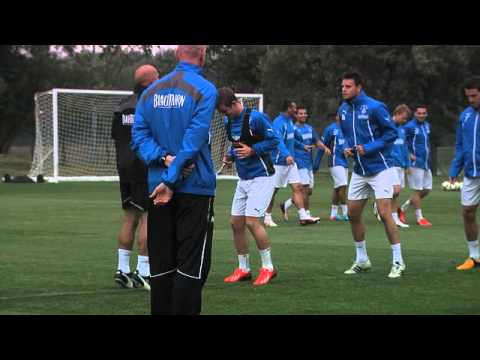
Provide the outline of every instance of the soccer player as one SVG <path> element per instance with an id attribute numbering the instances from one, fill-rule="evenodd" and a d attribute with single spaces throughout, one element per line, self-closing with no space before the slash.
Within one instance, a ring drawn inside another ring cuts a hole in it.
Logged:
<path id="1" fill-rule="evenodd" d="M 117 166 L 119 176 L 121 197 L 124 214 L 120 231 L 118 235 L 118 269 L 114 277 L 115 282 L 123 288 L 142 288 L 150 291 L 150 272 L 147 245 L 147 206 L 148 202 L 147 169 L 143 163 L 130 148 L 132 126 L 137 102 L 146 87 L 159 78 L 159 74 L 154 66 L 144 65 L 136 69 L 134 77 L 135 81 L 134 94 L 122 101 L 114 113 L 111 134 L 115 142 Z M 130 269 L 130 259 L 137 229 L 138 231 L 138 256 L 137 269 L 132 273 Z"/>
<path id="2" fill-rule="evenodd" d="M 401 254 L 401 247 L 397 227 L 392 217 L 391 202 L 393 195 L 393 182 L 395 175 L 392 168 L 391 147 L 397 136 L 397 132 L 386 106 L 382 103 L 366 95 L 363 89 L 363 81 L 359 73 L 347 73 L 342 78 L 342 96 L 344 100 L 338 110 L 341 131 L 345 140 L 344 151 L 346 157 L 353 157 L 355 162 L 348 193 L 348 213 L 356 249 L 356 259 L 351 267 L 344 273 L 350 275 L 369 270 L 372 266 L 366 251 L 365 226 L 362 220 L 362 213 L 371 192 L 373 190 L 379 213 L 383 222 L 388 239 L 391 245 L 393 256 L 393 263 L 388 278 L 400 278 L 406 267 Z"/>
<path id="3" fill-rule="evenodd" d="M 329 156 L 328 163 L 329 171 L 333 180 L 333 184 L 332 201 L 330 217 L 330 221 L 348 221 L 348 209 L 346 199 L 346 192 L 348 181 L 348 163 L 343 152 L 343 146 L 345 141 L 342 137 L 339 129 L 338 116 L 337 114 L 332 114 L 328 117 L 334 121 L 324 129 L 321 140 L 326 146 L 329 152 L 318 151 L 315 161 L 314 172 L 318 171 L 322 157 L 324 153 Z M 338 215 L 338 208 L 340 207 L 343 215 Z"/>
<path id="4" fill-rule="evenodd" d="M 273 128 L 280 139 L 278 146 L 272 153 L 273 160 L 275 171 L 275 189 L 272 198 L 265 214 L 264 225 L 271 227 L 275 227 L 278 225 L 272 220 L 271 212 L 274 205 L 275 196 L 279 188 L 286 188 L 288 183 L 292 189 L 292 197 L 298 210 L 299 220 L 300 225 L 307 225 L 316 223 L 317 221 L 308 216 L 304 207 L 302 187 L 297 166 L 294 159 L 294 147 L 295 139 L 293 123 L 292 119 L 296 113 L 297 107 L 295 102 L 286 100 L 283 105 L 283 111 L 273 122 Z"/>
<path id="5" fill-rule="evenodd" d="M 151 280 L 151 311 L 153 315 L 195 315 L 201 313 L 202 291 L 210 269 L 214 209 L 213 205 L 216 186 L 216 177 L 211 156 L 209 129 L 214 114 L 217 95 L 216 87 L 201 75 L 206 57 L 207 45 L 179 45 L 176 51 L 177 65 L 174 70 L 151 85 L 144 92 L 137 106 L 132 133 L 132 147 L 148 167 L 148 181 L 151 201 L 149 205 L 148 226 L 148 247 L 150 258 Z M 191 169 L 191 174 L 185 174 L 184 169 Z"/>
<path id="6" fill-rule="evenodd" d="M 246 108 L 236 97 L 234 91 L 229 88 L 220 88 L 217 103 L 217 110 L 225 116 L 225 124 L 228 138 L 232 142 L 232 146 L 224 159 L 225 164 L 235 163 L 239 178 L 232 204 L 230 223 L 233 231 L 234 244 L 237 252 L 239 265 L 232 274 L 224 279 L 227 284 L 252 279 L 249 258 L 249 249 L 246 231 L 247 227 L 254 238 L 261 257 L 262 265 L 257 278 L 252 285 L 257 286 L 267 284 L 278 274 L 272 263 L 270 246 L 267 232 L 259 219 L 263 217 L 274 190 L 274 169 L 271 157 L 271 151 L 275 149 L 279 142 L 278 138 L 272 128 L 269 118 L 264 114 L 255 110 Z"/>
<path id="7" fill-rule="evenodd" d="M 470 105 L 461 113 L 457 127 L 455 156 L 452 162 L 449 173 L 451 183 L 454 183 L 462 170 L 464 170 L 464 181 L 461 196 L 461 202 L 463 209 L 463 214 L 464 228 L 469 251 L 469 256 L 465 262 L 457 267 L 458 270 L 469 270 L 480 266 L 480 256 L 478 232 L 478 226 L 476 220 L 476 214 L 478 206 L 480 202 L 480 156 L 477 155 L 480 148 L 479 136 L 480 130 L 480 77 L 473 77 L 467 81 L 464 87 L 465 94 Z"/>
<path id="8" fill-rule="evenodd" d="M 411 164 L 410 172 L 407 177 L 409 185 L 413 192 L 409 199 L 401 206 L 401 210 L 399 214 L 400 220 L 406 224 L 406 212 L 410 204 L 414 205 L 417 224 L 423 227 L 429 227 L 433 225 L 427 219 L 423 217 L 421 206 L 422 199 L 426 197 L 432 188 L 432 173 L 430 167 L 430 126 L 427 120 L 428 113 L 427 106 L 421 105 L 416 108 L 414 115 L 416 117 L 403 126 L 406 134 L 406 141 L 410 152 Z"/>
<path id="9" fill-rule="evenodd" d="M 407 228 L 410 226 L 402 222 L 399 217 L 401 210 L 397 202 L 401 189 L 405 187 L 405 171 L 409 172 L 410 162 L 408 148 L 405 140 L 406 136 L 403 126 L 411 115 L 411 109 L 405 104 L 401 104 L 395 108 L 392 118 L 397 128 L 397 137 L 392 148 L 393 165 L 397 176 L 397 178 L 394 184 L 394 192 L 392 202 L 392 215 L 397 226 L 403 228 Z"/>
<path id="10" fill-rule="evenodd" d="M 312 151 L 315 146 L 323 149 L 325 147 L 320 141 L 317 133 L 313 127 L 307 124 L 308 113 L 306 108 L 302 106 L 297 106 L 297 112 L 295 116 L 297 120 L 294 126 L 295 136 L 295 161 L 297 165 L 300 179 L 302 186 L 304 205 L 305 210 L 308 216 L 317 221 L 321 218 L 311 216 L 309 198 L 312 194 L 314 183 Z M 288 210 L 294 203 L 292 198 L 288 198 L 284 203 L 280 204 L 280 209 L 286 221 L 288 220 Z"/>

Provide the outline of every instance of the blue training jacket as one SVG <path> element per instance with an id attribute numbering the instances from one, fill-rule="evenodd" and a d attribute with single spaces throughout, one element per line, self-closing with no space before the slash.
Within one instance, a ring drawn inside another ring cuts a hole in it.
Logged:
<path id="1" fill-rule="evenodd" d="M 319 140 L 318 134 L 313 127 L 308 124 L 299 125 L 298 123 L 294 125 L 295 137 L 295 161 L 299 169 L 304 169 L 312 170 L 313 162 L 312 151 L 305 151 L 304 145 L 316 145 Z"/>
<path id="2" fill-rule="evenodd" d="M 291 156 L 295 159 L 295 154 L 294 150 L 295 144 L 295 137 L 293 123 L 292 118 L 286 116 L 285 113 L 281 113 L 278 117 L 274 119 L 273 124 L 273 128 L 280 140 L 280 142 L 277 147 L 272 153 L 272 160 L 275 165 L 280 165 L 287 166 L 286 157 Z"/>
<path id="3" fill-rule="evenodd" d="M 267 166 L 260 155 L 267 153 L 270 157 L 272 151 L 277 147 L 280 141 L 273 129 L 270 121 L 267 115 L 253 109 L 250 114 L 249 123 L 250 131 L 252 135 L 258 135 L 264 138 L 263 140 L 251 146 L 255 151 L 254 155 L 244 159 L 239 159 L 231 146 L 229 153 L 232 158 L 235 162 L 237 171 L 240 179 L 247 180 L 263 176 L 272 176 L 268 173 Z M 242 131 L 244 114 L 247 111 L 246 107 L 240 116 L 231 120 L 231 134 L 233 139 L 240 139 Z M 229 120 L 224 116 L 224 124 L 227 125 Z"/>
<path id="4" fill-rule="evenodd" d="M 328 160 L 328 167 L 341 166 L 348 169 L 348 163 L 343 152 L 343 148 L 345 141 L 341 134 L 338 123 L 334 122 L 325 128 L 322 135 L 321 139 L 322 143 L 330 149 L 332 153 Z M 320 166 L 321 160 L 324 154 L 324 150 L 319 150 L 316 157 L 314 166 L 314 170 L 317 171 Z"/>
<path id="5" fill-rule="evenodd" d="M 461 113 L 457 127 L 456 136 L 456 143 L 455 156 L 451 164 L 449 175 L 451 177 L 458 177 L 463 168 L 466 177 L 471 178 L 475 178 L 480 177 L 480 115 L 479 110 L 469 106 Z"/>
<path id="6" fill-rule="evenodd" d="M 186 62 L 179 62 L 174 71 L 151 84 L 143 93 L 137 105 L 132 133 L 132 148 L 148 166 L 148 175 L 149 191 L 151 192 L 162 182 L 177 193 L 214 196 L 216 187 L 216 177 L 212 160 L 209 139 L 209 131 L 215 108 L 217 95 L 217 91 L 214 85 L 201 76 L 202 68 Z M 183 178 L 181 172 L 184 167 L 195 163 L 195 169 L 187 178 Z M 164 166 L 161 157 L 168 155 L 177 156 L 168 169 Z"/>
<path id="7" fill-rule="evenodd" d="M 396 123 L 397 131 L 397 138 L 394 143 L 392 150 L 393 166 L 400 167 L 405 169 L 410 167 L 411 165 L 408 147 L 406 141 L 406 133 L 404 127 Z"/>
<path id="8" fill-rule="evenodd" d="M 416 160 L 411 162 L 411 167 L 419 168 L 428 170 L 430 167 L 430 126 L 426 119 L 423 123 L 414 118 L 407 123 L 404 127 L 406 134 L 406 139 L 408 148 L 411 154 L 416 155 Z"/>
<path id="9" fill-rule="evenodd" d="M 362 91 L 357 97 L 349 101 L 344 101 L 339 108 L 338 113 L 340 119 L 340 128 L 345 140 L 342 150 L 349 147 L 353 148 L 358 145 L 363 145 L 367 155 L 362 156 L 356 151 L 354 157 L 355 163 L 353 171 L 357 174 L 363 176 L 372 176 L 392 166 L 391 147 L 397 136 L 397 132 L 386 105 L 368 96 Z"/>

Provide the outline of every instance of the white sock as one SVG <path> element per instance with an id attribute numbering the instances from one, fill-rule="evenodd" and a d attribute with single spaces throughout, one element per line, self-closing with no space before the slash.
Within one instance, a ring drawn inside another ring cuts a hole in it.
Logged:
<path id="1" fill-rule="evenodd" d="M 338 206 L 336 205 L 331 205 L 331 213 L 330 217 L 336 217 L 338 213 Z"/>
<path id="2" fill-rule="evenodd" d="M 311 215 L 310 210 L 306 210 L 307 216 L 310 217 L 311 217 Z"/>
<path id="3" fill-rule="evenodd" d="M 285 210 L 288 210 L 293 204 L 293 202 L 290 197 L 288 200 L 286 200 L 284 204 Z"/>
<path id="4" fill-rule="evenodd" d="M 474 240 L 476 241 L 468 241 L 469 255 L 472 259 L 473 258 L 477 260 L 480 259 L 479 240 Z"/>
<path id="5" fill-rule="evenodd" d="M 266 248 L 268 249 L 260 250 L 259 251 L 261 257 L 262 267 L 269 269 L 271 271 L 273 270 L 273 266 L 271 258 L 271 250 L 270 248 Z"/>
<path id="6" fill-rule="evenodd" d="M 137 269 L 140 275 L 144 277 L 146 277 L 150 276 L 150 270 L 149 261 L 149 257 L 147 256 L 138 255 L 137 265 Z"/>
<path id="7" fill-rule="evenodd" d="M 401 244 L 399 243 L 397 244 L 391 245 L 391 247 L 393 255 L 393 261 L 394 265 L 396 263 L 402 264 L 404 263 L 403 260 L 401 252 Z"/>
<path id="8" fill-rule="evenodd" d="M 250 271 L 249 256 L 249 254 L 244 254 L 246 255 L 238 255 L 239 267 L 241 269 L 248 272 Z"/>
<path id="9" fill-rule="evenodd" d="M 416 209 L 415 212 L 416 217 L 417 221 L 418 221 L 423 218 L 422 211 L 421 209 Z"/>
<path id="10" fill-rule="evenodd" d="M 348 216 L 348 209 L 347 205 L 340 205 L 341 207 L 342 212 L 344 216 Z"/>
<path id="11" fill-rule="evenodd" d="M 355 242 L 356 252 L 356 262 L 359 263 L 363 263 L 367 261 L 368 259 L 368 257 L 366 249 L 366 242 L 365 240 L 360 242 Z"/>
<path id="12" fill-rule="evenodd" d="M 403 212 L 407 211 L 410 204 L 410 200 L 408 200 L 403 204 L 401 205 L 401 209 Z"/>
<path id="13" fill-rule="evenodd" d="M 398 213 L 396 212 L 392 212 L 392 216 L 396 224 L 397 223 L 400 221 L 398 215 Z"/>
<path id="14" fill-rule="evenodd" d="M 264 219 L 265 220 L 270 220 L 272 219 L 271 214 L 272 213 L 269 213 L 265 212 Z"/>
<path id="15" fill-rule="evenodd" d="M 124 273 L 130 273 L 130 258 L 132 251 L 128 250 L 120 249 L 118 249 L 118 269 L 122 271 Z"/>
<path id="16" fill-rule="evenodd" d="M 298 213 L 300 220 L 304 220 L 309 219 L 309 218 L 304 208 L 302 208 L 298 210 Z"/>

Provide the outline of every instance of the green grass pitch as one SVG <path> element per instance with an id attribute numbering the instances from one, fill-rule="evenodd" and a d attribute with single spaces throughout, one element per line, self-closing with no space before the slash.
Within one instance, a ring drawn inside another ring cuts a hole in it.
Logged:
<path id="1" fill-rule="evenodd" d="M 427 230 L 414 225 L 409 229 L 400 229 L 403 253 L 408 268 L 402 279 L 387 279 L 391 261 L 391 253 L 382 225 L 373 217 L 370 206 L 365 215 L 367 230 L 367 249 L 374 268 L 368 273 L 348 277 L 342 273 L 353 262 L 354 252 L 349 223 L 328 223 L 331 182 L 327 174 L 319 174 L 317 178 L 311 207 L 313 215 L 320 215 L 322 219 L 318 225 L 301 227 L 296 224 L 296 214 L 292 210 L 290 222 L 281 221 L 278 202 L 287 198 L 288 190 L 282 190 L 277 196 L 274 219 L 281 226 L 269 230 L 274 263 L 280 274 L 269 286 L 255 288 L 249 283 L 226 285 L 222 279 L 237 266 L 228 222 L 235 181 L 219 181 L 216 200 L 212 268 L 203 294 L 203 314 L 476 314 L 480 314 L 480 269 L 460 273 L 454 267 L 467 257 L 467 248 L 463 232 L 458 192 L 443 192 L 440 188 L 441 178 L 435 179 L 433 192 L 424 202 L 423 213 L 435 225 Z M 0 183 L 0 314 L 149 314 L 149 294 L 143 291 L 118 289 L 113 281 L 113 275 L 117 265 L 116 238 L 121 218 L 118 183 L 8 184 Z M 251 238 L 251 261 L 255 277 L 260 266 L 259 255 Z M 407 196 L 408 190 L 400 196 L 403 201 Z M 413 210 L 409 210 L 409 219 L 413 220 Z M 132 259 L 132 268 L 136 263 L 136 254 Z"/>

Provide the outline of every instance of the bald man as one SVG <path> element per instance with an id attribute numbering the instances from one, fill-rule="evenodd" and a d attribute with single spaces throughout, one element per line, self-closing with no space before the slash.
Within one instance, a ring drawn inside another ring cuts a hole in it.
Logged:
<path id="1" fill-rule="evenodd" d="M 130 148 L 131 133 L 137 101 L 145 89 L 153 82 L 159 78 L 158 72 L 153 65 L 143 65 L 136 69 L 134 76 L 135 85 L 134 94 L 120 102 L 114 114 L 112 124 L 112 137 L 115 141 L 117 166 L 120 182 L 121 204 L 124 212 L 121 226 L 118 236 L 118 268 L 114 276 L 114 280 L 120 287 L 129 289 L 134 288 L 144 289 L 150 291 L 150 272 L 147 245 L 147 207 L 148 201 L 147 168 Z M 130 259 L 137 231 L 138 243 L 138 255 L 137 268 L 133 273 L 130 268 Z"/>
<path id="2" fill-rule="evenodd" d="M 201 75 L 206 55 L 206 45 L 179 45 L 176 52 L 178 63 L 174 70 L 154 83 L 147 89 L 137 105 L 132 133 L 132 148 L 148 166 L 148 184 L 151 199 L 148 212 L 148 248 L 150 257 L 151 281 L 151 314 L 156 315 L 174 314 L 179 315 L 192 315 L 201 313 L 202 291 L 210 269 L 213 228 L 213 206 L 216 184 L 216 176 L 211 155 L 209 129 L 215 110 L 217 95 L 216 87 Z M 185 174 L 183 169 L 193 167 L 191 174 Z"/>

